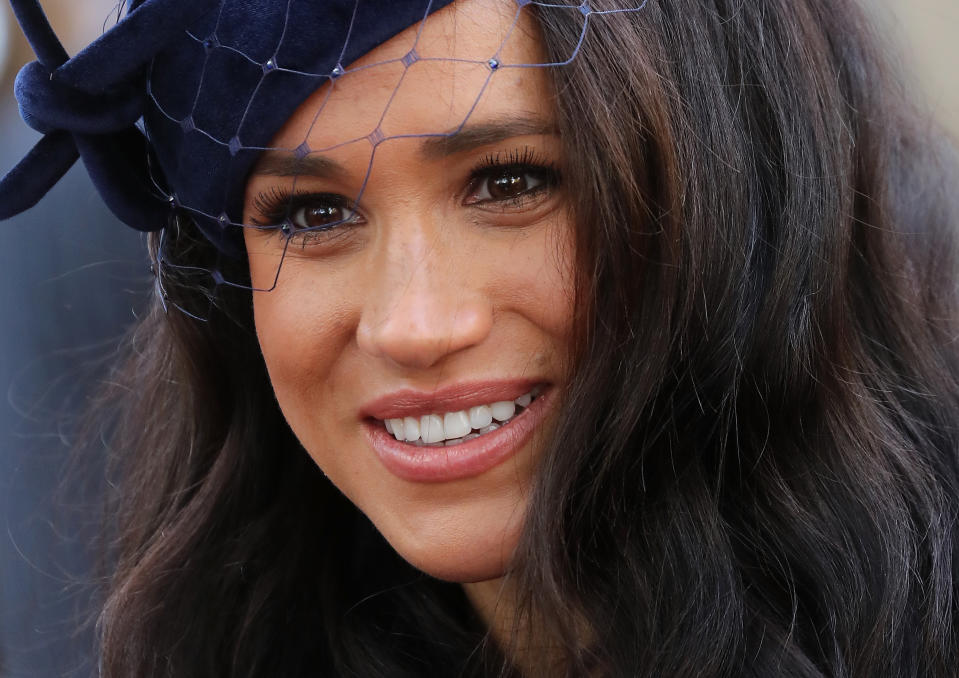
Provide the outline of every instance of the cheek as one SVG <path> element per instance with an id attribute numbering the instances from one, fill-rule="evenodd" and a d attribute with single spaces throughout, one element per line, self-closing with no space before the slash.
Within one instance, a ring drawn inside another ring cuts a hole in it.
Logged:
<path id="1" fill-rule="evenodd" d="M 558 219 L 540 233 L 517 239 L 507 257 L 501 257 L 494 264 L 499 270 L 494 276 L 495 294 L 504 309 L 518 309 L 522 316 L 546 338 L 551 346 L 567 356 L 573 330 L 575 297 L 573 287 L 575 265 L 572 228 L 566 219 Z"/>
<path id="2" fill-rule="evenodd" d="M 349 343 L 354 323 L 348 289 L 338 284 L 336 276 L 320 276 L 318 271 L 310 271 L 295 262 L 286 262 L 275 290 L 254 293 L 253 299 L 256 333 L 275 394 L 285 416 L 296 431 L 301 420 L 308 416 L 309 404 L 323 398 L 338 360 Z M 251 270 L 256 267 L 256 260 L 251 258 Z M 324 294 L 317 293 L 317 289 L 324 289 Z"/>

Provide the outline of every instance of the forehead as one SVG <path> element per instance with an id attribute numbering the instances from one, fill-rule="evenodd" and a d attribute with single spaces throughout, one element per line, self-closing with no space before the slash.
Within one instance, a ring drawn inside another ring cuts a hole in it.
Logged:
<path id="1" fill-rule="evenodd" d="M 511 0 L 458 0 L 374 49 L 346 68 L 346 75 L 317 89 L 295 112 L 272 141 L 272 147 L 294 149 L 306 142 L 312 151 L 333 150 L 352 141 L 373 141 L 395 137 L 454 133 L 461 125 L 516 115 L 550 122 L 551 111 L 548 82 L 543 65 L 546 61 L 538 29 L 529 8 L 522 8 Z"/>

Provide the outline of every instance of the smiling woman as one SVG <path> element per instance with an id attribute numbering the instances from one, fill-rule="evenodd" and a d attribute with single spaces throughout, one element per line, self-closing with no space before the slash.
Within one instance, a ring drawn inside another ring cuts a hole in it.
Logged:
<path id="1" fill-rule="evenodd" d="M 112 208 L 131 225 L 149 231 L 157 283 L 155 306 L 133 331 L 127 359 L 94 409 L 113 455 L 109 576 L 99 621 L 102 676 L 755 676 L 949 676 L 959 658 L 957 519 L 959 515 L 959 387 L 955 167 L 951 151 L 937 151 L 930 124 L 911 109 L 857 7 L 847 0 L 774 3 L 479 0 L 444 2 L 145 0 L 90 49 L 67 62 L 31 1 L 18 6 L 41 59 L 20 77 L 24 116 L 49 136 L 0 186 L 3 211 L 25 209 L 80 153 Z"/>
<path id="2" fill-rule="evenodd" d="M 365 54 L 338 83 L 322 86 L 298 108 L 268 145 L 275 148 L 331 149 L 302 159 L 273 151 L 255 165 L 246 186 L 244 221 L 261 226 L 244 232 L 253 288 L 268 288 L 275 278 L 280 253 L 289 248 L 275 291 L 253 296 L 256 334 L 278 403 L 294 435 L 331 481 L 365 514 L 402 557 L 424 572 L 453 581 L 472 582 L 499 578 L 517 544 L 535 467 L 559 409 L 555 387 L 562 387 L 568 367 L 573 314 L 571 228 L 560 178 L 563 156 L 545 70 L 512 68 L 487 86 L 489 70 L 470 61 L 498 51 L 503 63 L 543 62 L 531 14 L 523 13 L 517 23 L 509 4 L 467 3 L 454 5 Z M 453 44 L 453 59 L 424 60 L 414 68 L 369 66 L 399 60 L 414 47 L 421 54 L 439 54 Z M 361 104 L 370 93 L 390 93 L 389 112 Z M 373 147 L 363 138 L 378 125 L 390 139 Z M 468 40 L 453 40 L 462 25 L 478 26 Z M 449 136 L 421 136 L 426 130 L 457 131 Z M 285 224 L 288 237 L 274 237 Z M 516 415 L 517 400 L 528 407 Z"/>

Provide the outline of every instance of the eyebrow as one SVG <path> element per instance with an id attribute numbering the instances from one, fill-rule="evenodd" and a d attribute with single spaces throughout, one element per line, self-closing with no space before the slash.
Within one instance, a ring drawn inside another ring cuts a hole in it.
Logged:
<path id="1" fill-rule="evenodd" d="M 506 118 L 475 124 L 469 124 L 449 133 L 422 137 L 419 153 L 427 160 L 435 160 L 521 136 L 552 135 L 559 134 L 554 126 L 538 118 L 523 116 L 513 116 Z M 299 157 L 287 151 L 268 150 L 263 152 L 252 170 L 251 175 L 283 176 L 307 175 L 323 179 L 343 176 L 348 173 L 344 166 L 327 156 L 312 154 Z"/>
<path id="2" fill-rule="evenodd" d="M 446 134 L 424 138 L 421 144 L 421 153 L 425 159 L 433 160 L 468 151 L 480 147 L 497 143 L 517 136 L 554 135 L 559 134 L 555 127 L 538 118 L 519 116 L 464 126 L 456 131 Z"/>
<path id="3" fill-rule="evenodd" d="M 307 175 L 325 179 L 346 175 L 346 169 L 334 160 L 326 156 L 312 154 L 300 157 L 287 151 L 268 150 L 263 152 L 252 170 L 251 175 L 279 176 L 281 177 Z"/>

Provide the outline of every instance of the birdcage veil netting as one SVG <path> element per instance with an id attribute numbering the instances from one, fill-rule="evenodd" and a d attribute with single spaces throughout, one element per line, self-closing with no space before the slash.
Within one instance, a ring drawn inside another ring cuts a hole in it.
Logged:
<path id="1" fill-rule="evenodd" d="M 106 201 L 124 222 L 142 230 L 160 230 L 155 267 L 157 290 L 164 299 L 164 284 L 172 278 L 208 290 L 211 304 L 222 286 L 267 291 L 281 284 L 284 262 L 298 254 L 309 235 L 334 230 L 355 219 L 383 145 L 402 139 L 451 139 L 469 125 L 478 105 L 495 90 L 496 81 L 520 70 L 562 68 L 576 59 L 594 24 L 610 15 L 641 11 L 649 0 L 627 0 L 617 3 L 461 0 L 457 3 L 435 1 L 313 0 L 134 0 L 116 30 L 135 19 L 141 23 L 113 42 L 124 45 L 124 54 L 145 45 L 131 67 L 145 61 L 136 74 L 104 75 L 103 71 L 118 70 L 109 55 L 111 31 L 103 37 L 98 58 L 83 62 L 84 52 L 56 68 L 39 69 L 18 91 L 25 120 L 53 137 L 66 127 Z M 454 68 L 465 75 L 454 102 L 437 99 L 436 105 L 451 107 L 441 129 L 418 129 L 390 112 L 409 83 L 439 68 Z M 305 221 L 302 174 L 344 150 L 367 155 L 366 172 L 350 191 Z M 515 59 L 510 45 L 534 38 L 519 29 L 525 14 L 538 15 L 549 12 L 569 13 L 580 28 L 579 40 L 566 55 L 532 62 Z M 497 48 L 481 53 L 471 47 L 469 26 L 457 27 L 457 39 L 444 50 L 424 46 L 420 38 L 433 22 L 450 20 L 444 14 L 463 2 L 480 2 L 484 12 L 497 15 Z M 361 80 L 372 71 L 390 71 L 393 87 L 362 106 L 362 132 L 339 137 L 326 121 L 328 103 L 347 82 Z M 286 182 L 280 194 L 252 199 L 271 202 L 268 210 L 244 211 L 246 182 L 252 168 L 265 157 L 282 170 Z M 273 254 L 271 274 L 252 282 L 246 268 L 234 264 L 244 256 L 245 228 L 271 237 L 255 239 Z M 215 256 L 200 263 L 181 261 L 165 244 L 189 227 L 211 243 Z M 306 133 L 276 142 L 276 132 L 307 98 L 315 101 Z M 123 186 L 134 173 L 125 166 L 145 166 L 141 199 Z M 119 83 L 140 90 L 141 111 L 117 95 Z M 395 48 L 383 60 L 371 60 L 366 54 L 390 40 Z M 87 134 L 105 129 L 113 136 L 105 152 Z M 77 100 L 98 112 L 92 121 L 76 113 Z M 70 76 L 70 92 L 47 89 Z M 148 226 L 140 215 L 138 202 L 150 204 Z M 146 141 L 122 127 L 136 114 L 135 129 Z M 112 96 L 123 115 L 108 112 Z M 113 160 L 110 153 L 122 153 L 123 162 Z M 94 97 L 96 104 L 85 104 L 84 96 Z"/>

